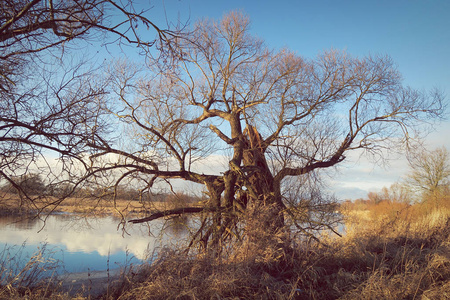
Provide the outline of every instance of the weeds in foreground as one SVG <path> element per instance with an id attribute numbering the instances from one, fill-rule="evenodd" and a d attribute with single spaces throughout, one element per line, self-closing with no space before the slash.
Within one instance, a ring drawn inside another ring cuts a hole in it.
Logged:
<path id="1" fill-rule="evenodd" d="M 342 238 L 332 238 L 328 236 L 321 238 L 328 246 L 314 242 L 302 243 L 294 247 L 279 248 L 277 241 L 280 237 L 271 236 L 260 239 L 261 243 L 257 245 L 241 244 L 228 253 L 227 257 L 219 258 L 204 254 L 189 258 L 183 252 L 167 249 L 159 253 L 159 258 L 152 264 L 142 266 L 139 272 L 129 274 L 125 284 L 111 293 L 111 299 L 309 299 L 450 299 L 450 210 L 441 210 L 413 219 L 405 217 L 409 214 L 394 218 L 383 218 L 367 223 L 365 227 L 359 226 Z"/>
<path id="2" fill-rule="evenodd" d="M 113 282 L 101 299 L 450 299 L 450 209 L 442 209 L 420 214 L 412 207 L 393 213 L 386 209 L 386 214 L 378 214 L 370 219 L 355 219 L 347 222 L 347 234 L 341 238 L 324 235 L 321 239 L 322 243 L 299 241 L 285 235 L 269 236 L 260 232 L 248 234 L 257 235 L 258 239 L 237 244 L 220 257 L 208 254 L 187 255 L 183 252 L 168 248 L 158 252 L 158 258 L 151 263 L 142 265 L 139 269 L 133 268 L 123 273 L 122 280 Z M 71 299 L 68 295 L 57 291 L 59 287 L 42 284 L 32 288 L 3 284 L 0 288 L 0 299 Z M 280 240 L 289 240 L 292 244 L 283 246 Z M 257 225 L 251 230 L 259 230 Z"/>
<path id="3" fill-rule="evenodd" d="M 20 299 L 24 298 L 31 299 L 46 299 L 53 298 L 52 296 L 58 289 L 57 287 L 58 283 L 54 279 L 55 271 L 59 266 L 60 262 L 52 257 L 54 252 L 47 247 L 47 244 L 43 243 L 39 248 L 24 264 L 23 262 L 25 254 L 25 243 L 19 247 L 6 245 L 0 253 L 0 299 Z M 54 299 L 60 299 L 59 296 Z"/>

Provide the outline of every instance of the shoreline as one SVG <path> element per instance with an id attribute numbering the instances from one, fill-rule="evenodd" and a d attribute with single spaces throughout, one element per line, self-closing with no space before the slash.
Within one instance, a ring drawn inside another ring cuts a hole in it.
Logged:
<path id="1" fill-rule="evenodd" d="M 112 216 L 120 218 L 129 217 L 137 218 L 146 216 L 155 212 L 175 208 L 177 205 L 168 201 L 154 200 L 146 202 L 141 202 L 137 200 L 117 199 L 104 199 L 84 197 L 79 198 L 75 197 L 70 197 L 66 198 L 59 204 L 55 206 L 48 205 L 56 200 L 56 197 L 48 196 L 40 199 L 33 203 L 33 207 L 29 206 L 30 202 L 22 202 L 18 195 L 0 192 L 0 216 L 14 215 L 21 216 L 47 215 L 60 214 L 74 214 L 82 216 Z M 196 206 L 195 202 L 189 205 Z"/>

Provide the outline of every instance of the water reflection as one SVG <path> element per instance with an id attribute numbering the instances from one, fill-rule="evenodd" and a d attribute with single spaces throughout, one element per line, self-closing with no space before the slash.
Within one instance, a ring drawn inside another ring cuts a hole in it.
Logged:
<path id="1" fill-rule="evenodd" d="M 0 228 L 4 228 L 2 227 L 8 225 L 16 229 L 23 230 L 29 230 L 33 228 L 38 224 L 39 220 L 35 218 L 16 218 L 9 216 L 4 216 L 0 217 Z"/>
<path id="2" fill-rule="evenodd" d="M 174 240 L 178 241 L 186 236 L 188 220 L 182 218 L 178 219 L 155 221 L 151 222 L 148 226 L 140 224 L 126 226 L 125 231 L 118 228 L 119 221 L 113 217 L 93 218 L 78 218 L 72 215 L 51 215 L 44 221 L 37 219 L 19 219 L 9 216 L 0 218 L 0 251 L 7 245 L 21 245 L 25 242 L 28 257 L 34 253 L 43 242 L 49 247 L 60 251 L 55 251 L 56 258 L 63 262 L 65 271 L 72 272 L 84 272 L 90 270 L 102 270 L 111 269 L 131 262 L 138 263 L 145 259 L 158 246 L 169 244 Z M 163 229 L 164 234 L 160 234 Z"/>
<path id="3" fill-rule="evenodd" d="M 175 216 L 177 217 L 170 218 L 165 224 L 163 230 L 175 236 L 184 236 L 187 232 L 189 228 L 190 224 L 189 219 L 187 216 Z"/>

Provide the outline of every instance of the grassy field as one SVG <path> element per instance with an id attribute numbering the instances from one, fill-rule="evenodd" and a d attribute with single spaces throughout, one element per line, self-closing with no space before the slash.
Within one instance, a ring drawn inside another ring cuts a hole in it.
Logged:
<path id="1" fill-rule="evenodd" d="M 182 204 L 177 202 L 174 197 L 169 197 L 167 201 L 148 201 L 144 202 L 121 199 L 111 200 L 113 199 L 107 199 L 87 197 L 83 198 L 67 198 L 62 201 L 54 197 L 38 198 L 31 206 L 29 202 L 21 201 L 17 194 L 0 193 L 0 215 L 17 214 L 23 214 L 39 212 L 44 214 L 57 212 L 74 213 L 80 215 L 92 216 L 113 215 L 118 217 L 132 215 L 134 216 L 146 214 L 150 211 L 169 209 L 174 208 Z"/>
<path id="2" fill-rule="evenodd" d="M 292 243 L 291 247 L 280 248 L 278 241 L 286 236 L 265 236 L 256 243 L 242 242 L 219 258 L 208 255 L 188 255 L 175 249 L 166 249 L 160 252 L 157 260 L 123 275 L 123 280 L 110 286 L 103 299 L 450 299 L 450 206 L 430 207 L 418 204 L 412 206 L 387 202 L 364 206 L 343 205 L 341 210 L 346 220 L 346 234 L 342 237 L 326 235 L 321 237 L 322 244 L 315 241 Z M 32 289 L 3 286 L 0 292 L 0 299 L 69 299 L 68 294 L 58 291 L 58 285 L 41 284 Z"/>

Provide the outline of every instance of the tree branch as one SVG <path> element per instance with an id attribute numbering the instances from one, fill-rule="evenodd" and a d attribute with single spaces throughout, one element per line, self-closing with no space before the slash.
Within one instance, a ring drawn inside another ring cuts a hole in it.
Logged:
<path id="1" fill-rule="evenodd" d="M 218 207 L 182 207 L 184 208 L 168 209 L 170 210 L 159 211 L 154 213 L 147 217 L 139 219 L 134 219 L 127 221 L 134 224 L 148 222 L 157 219 L 173 215 L 177 215 L 189 213 L 211 212 L 217 212 L 225 209 L 226 208 Z"/>

